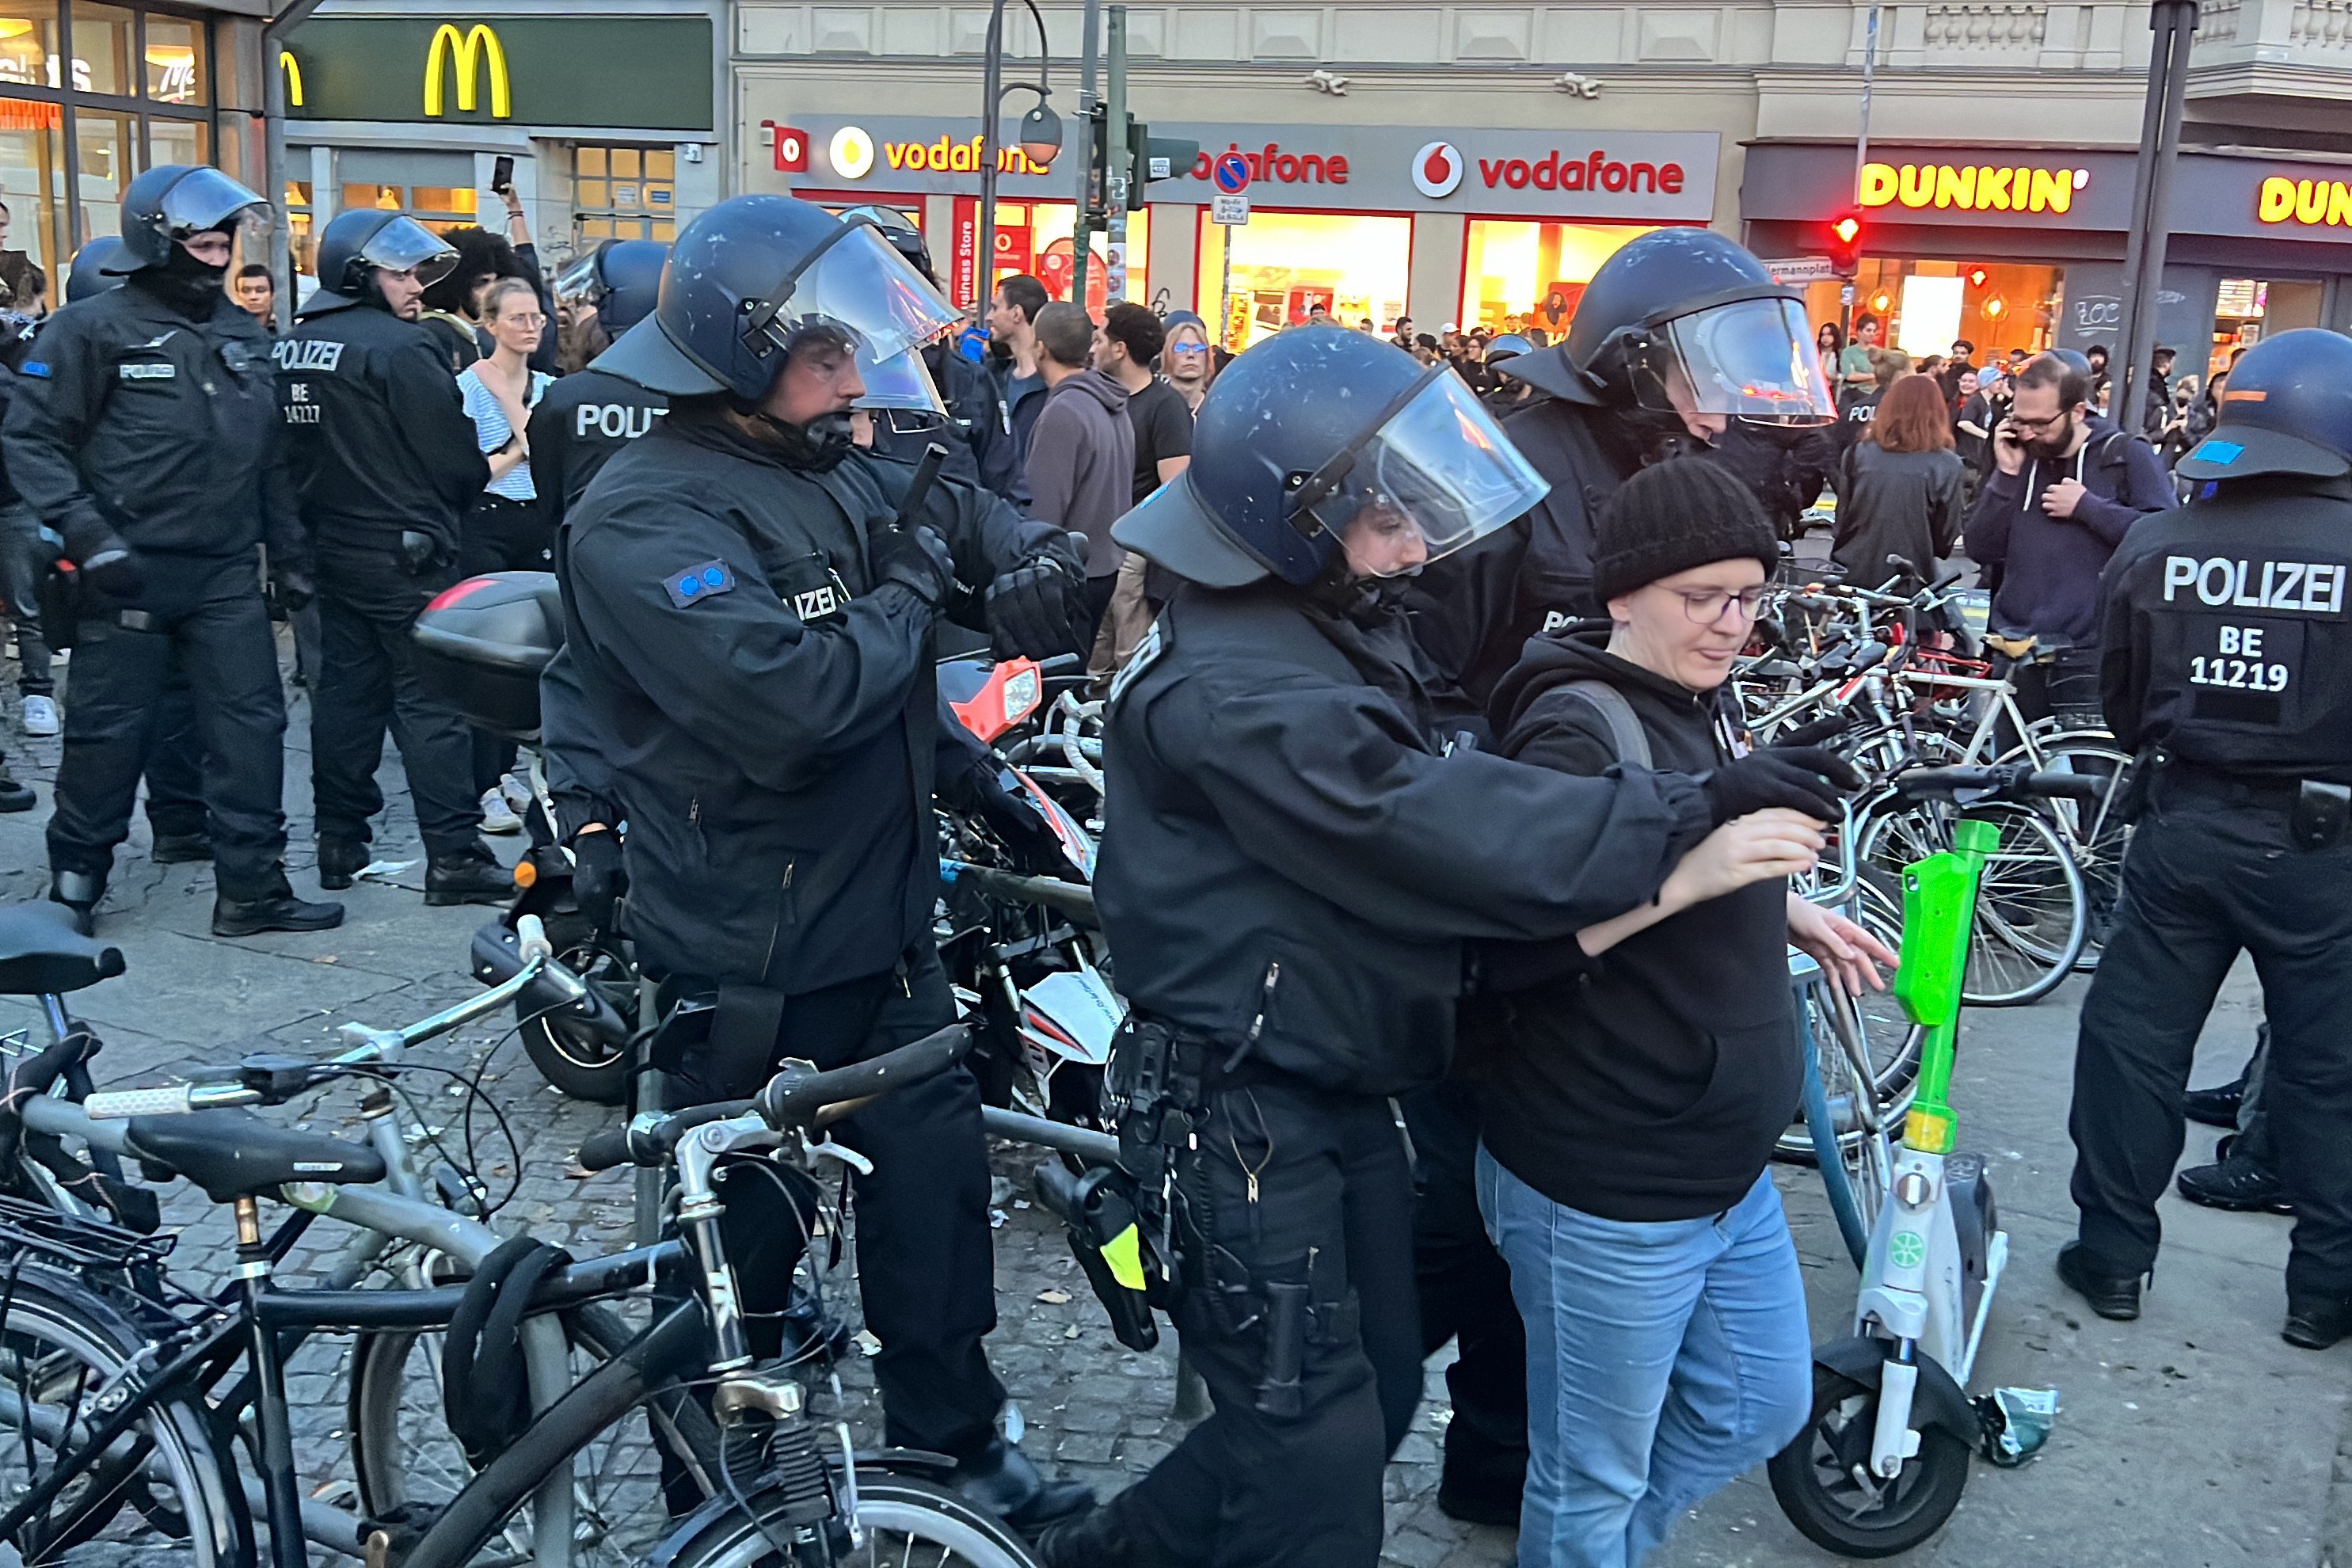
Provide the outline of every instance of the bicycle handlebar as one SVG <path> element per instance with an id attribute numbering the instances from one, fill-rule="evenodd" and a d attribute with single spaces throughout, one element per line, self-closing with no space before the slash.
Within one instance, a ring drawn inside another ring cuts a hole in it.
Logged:
<path id="1" fill-rule="evenodd" d="M 1045 907 L 1091 928 L 1100 924 L 1093 891 L 1089 887 L 1043 877 L 1026 875 L 951 860 L 941 861 L 942 873 L 949 880 L 968 881 L 987 895 Z"/>
<path id="2" fill-rule="evenodd" d="M 2102 798 L 2112 781 L 2070 772 L 2036 772 L 2026 763 L 1982 767 L 1941 767 L 1913 769 L 1895 775 L 1890 782 L 1896 795 L 1910 802 L 1930 797 L 1947 798 L 1965 806 L 1990 801 L 2021 801 L 2029 799 L 2068 798 L 2093 803 Z"/>
<path id="3" fill-rule="evenodd" d="M 755 1112 L 776 1130 L 816 1125 L 829 1107 L 869 1099 L 942 1073 L 960 1060 L 971 1043 L 969 1029 L 961 1023 L 875 1058 L 823 1072 L 805 1063 L 789 1062 L 752 1099 L 712 1103 L 670 1113 L 642 1113 L 621 1127 L 605 1129 L 583 1141 L 575 1158 L 583 1169 L 594 1173 L 622 1164 L 658 1165 L 689 1130 L 708 1122 Z"/>

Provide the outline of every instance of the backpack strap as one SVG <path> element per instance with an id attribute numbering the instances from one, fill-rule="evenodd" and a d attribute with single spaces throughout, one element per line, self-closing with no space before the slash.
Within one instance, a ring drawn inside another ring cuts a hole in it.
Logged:
<path id="1" fill-rule="evenodd" d="M 1568 684 L 1561 689 L 1583 700 L 1598 711 L 1607 724 L 1618 762 L 1648 769 L 1654 765 L 1647 735 L 1627 698 L 1613 685 L 1591 678 Z"/>

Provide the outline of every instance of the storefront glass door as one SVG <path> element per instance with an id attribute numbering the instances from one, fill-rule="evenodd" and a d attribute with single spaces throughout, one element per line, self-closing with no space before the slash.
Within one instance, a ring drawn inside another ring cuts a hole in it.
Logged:
<path id="1" fill-rule="evenodd" d="M 1219 320 L 1228 236 L 1232 253 L 1232 297 L 1223 341 L 1235 353 L 1290 325 L 1299 324 L 1318 305 L 1346 326 L 1356 327 L 1368 318 L 1384 331 L 1405 310 L 1413 226 L 1410 217 L 1254 211 L 1248 224 L 1229 228 L 1214 224 L 1202 212 L 1196 309 L 1205 321 Z"/>
<path id="2" fill-rule="evenodd" d="M 1564 331 L 1585 286 L 1602 262 L 1626 242 L 1653 229 L 1645 226 L 1474 220 L 1467 226 L 1463 297 L 1456 320 L 1464 331 L 1483 327 L 1493 332 L 1526 332 L 1532 328 L 1551 336 Z"/>

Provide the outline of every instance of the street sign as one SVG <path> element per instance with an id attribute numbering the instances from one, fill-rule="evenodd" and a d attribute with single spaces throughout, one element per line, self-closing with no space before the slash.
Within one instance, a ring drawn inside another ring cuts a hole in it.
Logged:
<path id="1" fill-rule="evenodd" d="M 1832 260 L 1823 257 L 1805 257 L 1793 258 L 1768 259 L 1763 263 L 1776 279 L 1784 283 L 1791 283 L 1827 280 L 1836 276 Z"/>
<path id="2" fill-rule="evenodd" d="M 1217 194 L 1212 196 L 1212 217 L 1215 224 L 1225 226 L 1246 226 L 1250 220 L 1251 204 L 1247 195 Z"/>
<path id="3" fill-rule="evenodd" d="M 1229 152 L 1216 158 L 1212 169 L 1212 179 L 1218 191 L 1229 196 L 1237 196 L 1246 190 L 1252 180 L 1246 158 L 1239 152 Z"/>

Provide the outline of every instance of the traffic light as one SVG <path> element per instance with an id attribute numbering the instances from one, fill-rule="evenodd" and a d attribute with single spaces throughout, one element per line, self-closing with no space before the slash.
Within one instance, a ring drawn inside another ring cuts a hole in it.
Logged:
<path id="1" fill-rule="evenodd" d="M 1133 158 L 1130 205 L 1141 205 L 1141 192 L 1151 182 L 1186 177 L 1194 166 L 1201 150 L 1197 141 L 1151 136 L 1148 126 L 1138 122 L 1130 115 L 1128 127 L 1128 144 Z"/>
<path id="2" fill-rule="evenodd" d="M 1849 211 L 1833 219 L 1828 226 L 1828 251 L 1833 272 L 1840 277 L 1852 278 L 1857 274 L 1865 237 L 1865 226 L 1860 213 Z"/>

